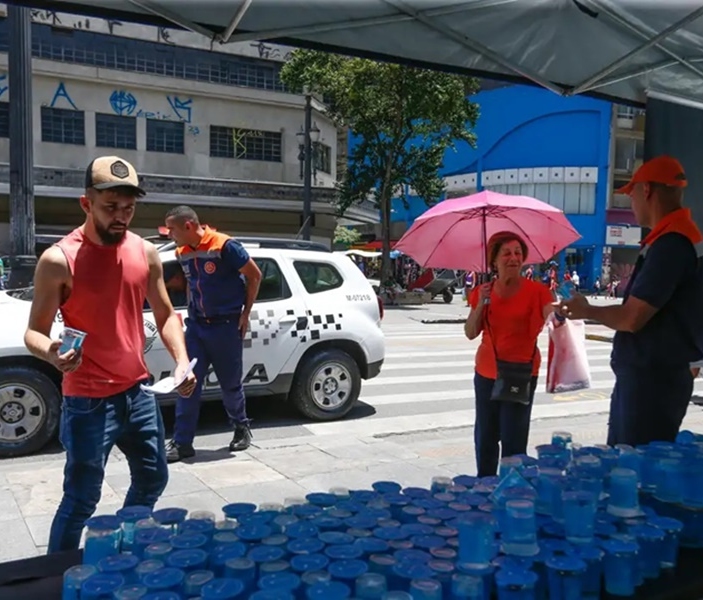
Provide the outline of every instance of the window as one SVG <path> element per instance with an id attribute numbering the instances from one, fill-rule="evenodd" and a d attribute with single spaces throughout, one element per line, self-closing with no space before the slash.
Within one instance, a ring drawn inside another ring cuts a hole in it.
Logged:
<path id="1" fill-rule="evenodd" d="M 147 151 L 180 154 L 184 154 L 184 123 L 181 122 L 147 119 Z"/>
<path id="2" fill-rule="evenodd" d="M 615 143 L 615 149 L 614 166 L 615 170 L 630 173 L 635 171 L 637 161 L 642 161 L 644 156 L 644 141 L 639 139 L 623 137 L 617 137 Z"/>
<path id="3" fill-rule="evenodd" d="M 9 102 L 0 102 L 0 138 L 9 138 Z"/>
<path id="4" fill-rule="evenodd" d="M 317 170 L 331 175 L 331 147 L 320 143 L 316 149 L 315 158 L 315 166 Z"/>
<path id="5" fill-rule="evenodd" d="M 96 113 L 96 146 L 100 147 L 126 149 L 137 149 L 136 134 L 136 118 L 133 117 Z"/>
<path id="6" fill-rule="evenodd" d="M 165 284 L 169 297 L 174 308 L 178 309 L 187 307 L 188 303 L 187 281 L 180 265 L 177 260 L 163 263 L 163 275 Z"/>
<path id="7" fill-rule="evenodd" d="M 261 302 L 281 300 L 289 298 L 292 295 L 288 285 L 277 263 L 273 259 L 257 258 L 253 259 L 261 271 L 262 275 L 261 283 L 257 297 L 256 302 Z"/>
<path id="8" fill-rule="evenodd" d="M 590 215 L 595 214 L 596 184 L 571 182 L 567 183 L 538 183 L 506 184 L 491 186 L 487 186 L 490 190 L 502 193 L 532 197 L 547 203 L 563 211 L 567 214 L 577 214 Z"/>
<path id="9" fill-rule="evenodd" d="M 278 91 L 285 91 L 279 76 L 281 67 L 281 62 L 188 48 L 172 45 L 162 38 L 171 34 L 168 30 L 160 30 L 158 34 L 163 42 L 139 40 L 87 31 L 72 30 L 36 23 L 32 24 L 32 53 L 34 57 L 67 63 L 94 66 L 130 72 L 138 72 L 217 84 Z M 0 18 L 0 53 L 8 52 L 8 19 Z M 120 23 L 108 22 L 110 29 L 115 28 L 115 33 L 119 33 Z"/>
<path id="10" fill-rule="evenodd" d="M 281 162 L 281 132 L 276 132 L 235 128 L 210 125 L 210 156 L 215 157 L 274 162 Z"/>
<path id="11" fill-rule="evenodd" d="M 328 263 L 295 261 L 294 266 L 307 292 L 311 294 L 323 292 L 335 289 L 341 287 L 344 281 L 338 270 L 332 265 Z"/>
<path id="12" fill-rule="evenodd" d="M 41 107 L 41 120 L 42 142 L 48 142 L 78 145 L 85 145 L 85 133 L 84 112 L 68 109 L 63 109 L 47 107 Z"/>

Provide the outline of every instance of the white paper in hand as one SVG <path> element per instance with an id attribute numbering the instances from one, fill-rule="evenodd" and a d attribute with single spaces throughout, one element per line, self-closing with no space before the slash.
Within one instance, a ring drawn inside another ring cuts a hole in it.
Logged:
<path id="1" fill-rule="evenodd" d="M 194 358 L 189 364 L 187 369 L 183 375 L 177 381 L 173 376 L 169 376 L 160 380 L 152 385 L 141 385 L 140 388 L 145 392 L 157 394 L 169 394 L 176 390 L 193 371 L 194 368 L 197 363 L 197 358 Z"/>

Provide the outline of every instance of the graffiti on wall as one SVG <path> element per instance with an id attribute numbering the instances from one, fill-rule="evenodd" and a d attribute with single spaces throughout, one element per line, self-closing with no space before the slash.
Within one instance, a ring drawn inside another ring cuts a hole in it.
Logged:
<path id="1" fill-rule="evenodd" d="M 291 51 L 283 52 L 278 48 L 267 44 L 263 42 L 255 42 L 250 44 L 251 47 L 256 48 L 259 54 L 259 58 L 272 60 L 273 59 L 288 61 L 291 57 Z"/>
<path id="2" fill-rule="evenodd" d="M 64 82 L 60 82 L 57 87 L 52 99 L 48 106 L 51 108 L 67 108 L 66 103 L 72 110 L 79 110 L 78 108 L 72 99 L 68 91 Z M 66 102 L 59 102 L 63 99 Z"/>
<path id="3" fill-rule="evenodd" d="M 7 74 L 0 74 L 0 100 L 8 90 L 9 88 Z"/>
<path id="4" fill-rule="evenodd" d="M 170 110 L 162 111 L 152 111 L 141 108 L 137 99 L 134 94 L 126 90 L 114 90 L 109 97 L 109 103 L 114 113 L 120 116 L 131 116 L 141 118 L 160 120 L 178 121 L 183 122 L 189 125 L 188 131 L 192 135 L 199 135 L 200 131 L 198 127 L 192 124 L 193 99 L 167 95 L 166 100 Z"/>

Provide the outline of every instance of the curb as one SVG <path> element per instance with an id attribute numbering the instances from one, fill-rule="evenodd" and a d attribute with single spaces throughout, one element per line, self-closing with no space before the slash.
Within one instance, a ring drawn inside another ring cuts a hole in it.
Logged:
<path id="1" fill-rule="evenodd" d="M 426 324 L 462 324 L 467 320 L 464 318 L 449 318 L 445 319 L 424 319 L 420 320 L 421 323 Z"/>

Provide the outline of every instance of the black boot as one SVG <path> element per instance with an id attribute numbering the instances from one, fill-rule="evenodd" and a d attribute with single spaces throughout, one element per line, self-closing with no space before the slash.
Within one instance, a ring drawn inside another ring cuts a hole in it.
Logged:
<path id="1" fill-rule="evenodd" d="M 185 459 L 195 457 L 195 451 L 192 444 L 179 444 L 174 441 L 176 440 L 171 440 L 166 447 L 167 455 L 167 462 L 170 463 L 178 462 Z"/>
<path id="2" fill-rule="evenodd" d="M 250 427 L 248 423 L 239 423 L 235 425 L 233 438 L 229 446 L 229 450 L 232 452 L 239 452 L 247 449 L 251 446 L 252 435 Z"/>

